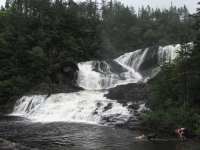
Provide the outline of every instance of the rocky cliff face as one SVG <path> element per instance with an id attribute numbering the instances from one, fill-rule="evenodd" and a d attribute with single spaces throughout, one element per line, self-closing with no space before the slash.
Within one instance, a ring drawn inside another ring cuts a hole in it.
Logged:
<path id="1" fill-rule="evenodd" d="M 67 84 L 74 85 L 74 83 L 76 79 L 76 73 L 79 69 L 77 65 L 78 64 L 73 63 L 75 64 L 72 64 L 68 66 L 62 67 L 60 68 L 59 64 L 52 65 L 50 68 L 51 68 L 52 75 L 51 73 L 50 78 L 52 82 L 52 83 L 57 84 Z"/>
<path id="2" fill-rule="evenodd" d="M 133 129 L 131 130 L 138 128 L 136 125 L 137 122 L 142 119 L 141 114 L 138 110 L 140 106 L 140 104 L 144 104 L 145 102 L 145 105 L 147 108 L 152 99 L 153 94 L 152 93 L 152 85 L 148 83 L 129 83 L 131 84 L 117 86 L 117 87 L 109 89 L 109 93 L 104 95 L 110 99 L 116 100 L 124 106 L 127 106 L 129 110 L 133 113 L 133 116 L 124 124 L 117 124 L 116 127 L 122 127 L 130 129 Z"/>

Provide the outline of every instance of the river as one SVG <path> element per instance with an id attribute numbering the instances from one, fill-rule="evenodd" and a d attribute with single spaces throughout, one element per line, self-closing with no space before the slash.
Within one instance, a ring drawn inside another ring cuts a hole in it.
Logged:
<path id="1" fill-rule="evenodd" d="M 12 116 L 0 116 L 0 137 L 16 143 L 20 143 L 22 146 L 17 148 L 13 148 L 13 150 L 51 150 L 195 150 L 193 139 L 188 138 L 186 142 L 179 142 L 176 136 L 165 138 L 160 138 L 163 136 L 159 136 L 155 140 L 139 139 L 134 138 L 143 134 L 143 133 L 139 131 L 135 131 L 124 129 L 119 128 L 115 128 L 112 126 L 105 126 L 94 124 L 62 122 L 48 122 L 50 123 L 33 122 L 30 120 L 22 117 Z M 9 149 L 12 150 L 12 148 Z"/>

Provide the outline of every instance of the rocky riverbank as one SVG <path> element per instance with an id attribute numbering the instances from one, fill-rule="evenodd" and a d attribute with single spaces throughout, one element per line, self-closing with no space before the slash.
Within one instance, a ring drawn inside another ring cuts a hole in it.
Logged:
<path id="1" fill-rule="evenodd" d="M 137 123 L 142 119 L 140 112 L 138 110 L 140 106 L 140 104 L 144 104 L 145 102 L 145 107 L 148 107 L 152 99 L 153 94 L 152 93 L 152 85 L 148 83 L 129 83 L 131 84 L 117 86 L 108 90 L 110 92 L 107 94 L 105 94 L 106 97 L 110 99 L 116 100 L 124 106 L 127 106 L 129 110 L 133 113 L 133 116 L 124 124 L 119 124 L 115 125 L 115 127 L 126 128 L 133 130 L 140 128 Z"/>

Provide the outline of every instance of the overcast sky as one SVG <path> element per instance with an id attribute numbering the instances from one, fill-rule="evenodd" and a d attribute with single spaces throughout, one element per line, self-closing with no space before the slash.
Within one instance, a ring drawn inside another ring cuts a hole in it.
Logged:
<path id="1" fill-rule="evenodd" d="M 141 8 L 143 4 L 144 8 L 145 7 L 148 5 L 152 8 L 154 8 L 155 10 L 156 7 L 161 9 L 162 11 L 162 8 L 167 8 L 167 10 L 170 6 L 172 1 L 173 6 L 176 6 L 178 8 L 183 7 L 185 4 L 187 8 L 191 14 L 196 13 L 196 9 L 198 6 L 197 4 L 198 0 L 118 0 L 116 1 L 121 1 L 121 3 L 125 5 L 126 7 L 126 5 L 133 6 L 136 10 L 137 12 L 138 8 Z M 5 1 L 7 0 L 0 0 L 0 5 L 5 5 Z M 86 1 L 84 0 L 74 0 L 75 2 L 82 1 Z M 101 0 L 97 0 L 100 2 L 101 2 Z M 109 1 L 111 0 L 106 0 Z"/>

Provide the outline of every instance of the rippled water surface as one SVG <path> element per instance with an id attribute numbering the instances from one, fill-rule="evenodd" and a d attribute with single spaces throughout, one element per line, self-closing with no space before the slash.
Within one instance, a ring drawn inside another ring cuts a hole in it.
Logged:
<path id="1" fill-rule="evenodd" d="M 140 136 L 141 133 L 124 129 L 114 129 L 113 127 L 94 125 L 95 124 L 72 123 L 63 122 L 43 123 L 35 123 L 20 117 L 8 116 L 0 116 L 0 137 L 16 143 L 19 143 L 34 150 L 196 150 L 191 146 L 192 144 L 189 140 L 186 142 L 180 142 L 175 139 L 159 139 L 148 141 L 145 139 L 135 139 L 136 136 Z"/>

